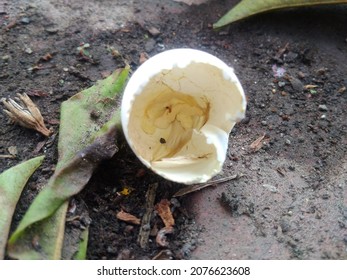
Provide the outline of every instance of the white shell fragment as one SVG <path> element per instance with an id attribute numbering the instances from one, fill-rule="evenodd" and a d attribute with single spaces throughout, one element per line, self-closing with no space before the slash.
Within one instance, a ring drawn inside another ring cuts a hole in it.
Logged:
<path id="1" fill-rule="evenodd" d="M 121 110 L 122 125 L 125 136 L 130 146 L 141 161 L 155 172 L 167 179 L 177 182 L 186 184 L 201 183 L 205 182 L 220 172 L 226 157 L 229 134 L 235 123 L 244 117 L 246 108 L 246 99 L 242 87 L 233 70 L 222 61 L 214 56 L 202 51 L 190 49 L 175 49 L 160 53 L 149 59 L 137 69 L 130 79 L 125 89 L 122 101 Z"/>

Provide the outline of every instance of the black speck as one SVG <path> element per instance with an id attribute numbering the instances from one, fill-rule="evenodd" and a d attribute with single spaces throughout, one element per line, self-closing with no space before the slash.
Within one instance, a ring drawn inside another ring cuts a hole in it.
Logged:
<path id="1" fill-rule="evenodd" d="M 163 138 L 160 138 L 160 142 L 161 144 L 165 144 L 166 142 L 167 141 Z"/>

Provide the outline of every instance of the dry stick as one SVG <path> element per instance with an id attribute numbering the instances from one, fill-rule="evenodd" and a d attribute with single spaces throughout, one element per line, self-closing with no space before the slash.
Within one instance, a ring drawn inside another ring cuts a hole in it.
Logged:
<path id="1" fill-rule="evenodd" d="M 244 176 L 242 175 L 234 175 L 227 177 L 223 178 L 208 182 L 209 183 L 199 184 L 195 185 L 186 187 L 180 190 L 173 195 L 173 197 L 179 197 L 192 192 L 197 191 L 210 186 L 221 183 L 238 178 L 239 177 Z"/>
<path id="2" fill-rule="evenodd" d="M 15 156 L 13 155 L 7 154 L 9 155 L 5 154 L 4 155 L 0 155 L 0 158 L 15 158 Z"/>
<path id="3" fill-rule="evenodd" d="M 147 247 L 149 242 L 150 228 L 150 223 L 152 215 L 154 209 L 154 205 L 157 187 L 158 187 L 158 183 L 155 183 L 150 185 L 146 194 L 146 212 L 142 218 L 141 226 L 140 231 L 138 237 L 138 242 L 141 248 L 143 249 Z"/>

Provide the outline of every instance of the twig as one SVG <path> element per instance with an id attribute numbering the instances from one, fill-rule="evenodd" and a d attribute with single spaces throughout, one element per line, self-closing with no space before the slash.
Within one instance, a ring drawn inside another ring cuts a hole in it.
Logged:
<path id="1" fill-rule="evenodd" d="M 186 187 L 180 190 L 173 195 L 173 197 L 179 197 L 195 191 L 201 190 L 202 189 L 213 185 L 218 184 L 229 181 L 229 180 L 233 180 L 243 176 L 244 175 L 233 175 L 231 176 L 219 179 L 202 184 L 199 184 L 191 186 Z"/>
<path id="2" fill-rule="evenodd" d="M 150 222 L 154 208 L 154 205 L 157 187 L 158 187 L 158 183 L 155 183 L 150 185 L 146 194 L 146 212 L 143 216 L 142 219 L 141 226 L 138 237 L 138 242 L 141 248 L 143 249 L 147 247 L 148 246 L 150 230 Z"/>
<path id="3" fill-rule="evenodd" d="M 6 154 L 2 154 L 1 156 L 0 154 L 0 158 L 12 158 L 12 159 L 16 157 L 14 155 Z"/>

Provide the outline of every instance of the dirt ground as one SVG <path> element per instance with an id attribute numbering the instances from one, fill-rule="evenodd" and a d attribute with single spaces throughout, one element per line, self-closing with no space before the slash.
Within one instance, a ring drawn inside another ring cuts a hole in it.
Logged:
<path id="1" fill-rule="evenodd" d="M 164 50 L 182 47 L 201 49 L 215 55 L 234 67 L 247 95 L 248 103 L 246 118 L 235 127 L 230 136 L 228 156 L 222 172 L 217 178 L 238 175 L 236 179 L 178 198 L 171 197 L 183 186 L 166 181 L 144 168 L 125 143 L 112 160 L 102 163 L 87 186 L 72 202 L 79 208 L 87 209 L 90 219 L 71 219 L 66 225 L 67 232 L 90 223 L 90 234 L 87 259 L 347 259 L 347 58 L 347 6 L 294 9 L 255 16 L 218 31 L 211 30 L 212 23 L 239 1 L 210 1 L 198 6 L 190 6 L 169 0 L 86 0 L 0 0 L 0 97 L 14 97 L 16 93 L 29 93 L 40 108 L 46 122 L 55 132 L 48 140 L 35 132 L 9 123 L 6 115 L 0 110 L 0 154 L 8 154 L 8 147 L 17 147 L 17 157 L 13 159 L 0 159 L 0 172 L 20 162 L 41 154 L 46 154 L 44 163 L 31 179 L 22 194 L 14 219 L 13 229 L 34 197 L 52 174 L 57 160 L 57 136 L 61 103 L 124 65 L 124 58 L 135 69 L 139 66 L 141 53 L 151 56 Z M 141 218 L 145 212 L 145 197 L 149 184 L 158 183 L 156 202 L 164 198 L 170 199 L 176 224 L 174 233 L 167 236 L 169 244 L 167 248 L 159 247 L 155 240 L 156 230 L 163 226 L 157 214 L 151 221 L 150 246 L 143 250 L 137 243 L 139 227 L 117 220 L 116 215 L 120 208 Z M 77 47 L 89 43 L 90 60 L 80 56 Z M 126 186 L 133 189 L 131 194 L 121 199 L 116 194 Z M 113 57 L 111 49 L 118 51 L 124 57 Z M 263 136 L 259 144 L 252 148 L 251 143 Z"/>

